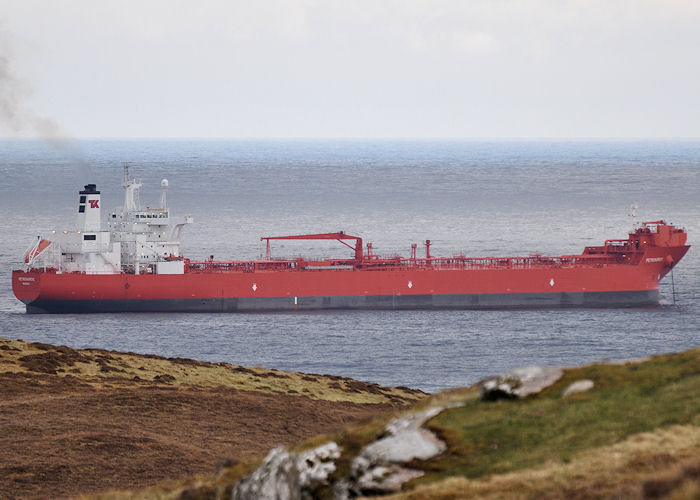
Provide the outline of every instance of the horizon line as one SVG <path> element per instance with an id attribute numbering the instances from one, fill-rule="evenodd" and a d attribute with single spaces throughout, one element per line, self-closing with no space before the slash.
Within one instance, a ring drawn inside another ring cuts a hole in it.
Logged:
<path id="1" fill-rule="evenodd" d="M 122 136 L 42 137 L 34 136 L 28 137 L 0 136 L 1 141 L 29 141 L 68 142 L 76 140 L 99 140 L 112 141 L 127 140 L 136 141 L 140 140 L 149 141 L 161 140 L 166 141 L 188 140 L 213 141 L 398 141 L 433 141 L 488 142 L 512 142 L 516 141 L 531 142 L 591 142 L 595 141 L 604 142 L 689 141 L 700 141 L 700 136 L 636 137 L 632 136 L 606 137 L 555 137 L 537 136 L 487 137 L 433 136 L 384 136 L 378 137 L 356 136 L 141 136 Z"/>

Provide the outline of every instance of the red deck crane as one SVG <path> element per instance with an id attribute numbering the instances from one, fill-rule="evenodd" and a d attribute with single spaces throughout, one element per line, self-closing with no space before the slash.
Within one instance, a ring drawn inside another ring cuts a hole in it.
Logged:
<path id="1" fill-rule="evenodd" d="M 270 240 L 336 240 L 355 251 L 355 260 L 357 263 L 361 263 L 363 259 L 363 241 L 360 237 L 349 235 L 341 231 L 341 232 L 298 235 L 267 237 L 261 237 L 261 241 L 266 241 L 266 257 L 269 261 L 271 257 Z M 354 247 L 342 240 L 355 240 L 355 245 Z"/>

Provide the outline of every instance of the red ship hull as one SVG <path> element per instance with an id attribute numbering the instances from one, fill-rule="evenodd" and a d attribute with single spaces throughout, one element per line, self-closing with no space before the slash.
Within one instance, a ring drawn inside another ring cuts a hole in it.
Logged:
<path id="1" fill-rule="evenodd" d="M 131 274 L 127 273 L 104 275 L 35 270 L 13 271 L 13 289 L 16 297 L 26 304 L 28 313 L 137 312 L 230 312 L 338 309 L 464 309 L 562 307 L 616 307 L 653 305 L 659 302 L 658 283 L 688 251 L 684 232 L 682 241 L 671 241 L 664 246 L 646 245 L 633 249 L 632 234 L 626 248 L 618 246 L 613 256 L 606 247 L 590 247 L 580 256 L 485 259 L 404 259 L 390 266 L 388 260 L 373 266 L 366 260 L 363 265 L 349 265 L 352 261 L 324 261 L 322 266 L 291 265 L 292 261 L 255 261 L 220 263 L 216 262 L 188 263 L 184 275 Z"/>

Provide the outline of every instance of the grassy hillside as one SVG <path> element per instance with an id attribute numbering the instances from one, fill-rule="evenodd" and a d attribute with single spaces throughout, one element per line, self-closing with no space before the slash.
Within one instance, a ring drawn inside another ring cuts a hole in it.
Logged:
<path id="1" fill-rule="evenodd" d="M 643 496 L 667 480 L 669 488 L 675 476 L 682 483 L 695 477 L 696 493 L 700 474 L 700 348 L 682 353 L 655 357 L 643 362 L 618 365 L 599 364 L 566 370 L 563 378 L 540 394 L 521 400 L 480 401 L 474 389 L 455 396 L 464 406 L 445 411 L 430 421 L 428 426 L 448 443 L 448 452 L 428 462 L 414 465 L 426 471 L 426 475 L 415 482 L 415 492 L 397 498 L 449 498 L 468 493 L 489 496 L 538 498 L 544 496 Z M 562 398 L 562 393 L 573 381 L 590 379 L 596 384 L 592 390 Z"/>
<path id="2" fill-rule="evenodd" d="M 406 466 L 424 471 L 425 475 L 405 485 L 403 492 L 388 497 L 394 499 L 526 498 L 700 498 L 700 348 L 682 353 L 657 356 L 645 361 L 613 364 L 597 364 L 565 370 L 563 378 L 539 394 L 520 400 L 481 401 L 477 386 L 444 392 L 417 403 L 412 411 L 450 404 L 462 405 L 444 411 L 425 424 L 447 443 L 446 453 L 426 461 L 414 460 Z M 254 469 L 259 462 L 259 458 L 219 469 L 215 475 L 169 484 L 134 493 L 104 495 L 99 498 L 215 498 L 230 491 L 230 485 Z M 333 439 L 344 449 L 331 480 L 337 481 L 348 476 L 352 459 L 367 444 L 385 435 L 384 425 L 395 415 L 386 414 L 336 433 L 317 437 L 297 446 L 296 450 L 307 449 Z M 571 383 L 583 379 L 593 380 L 595 387 L 589 391 L 562 397 L 562 393 Z M 314 497 L 333 498 L 332 486 L 315 489 Z M 260 450 L 260 458 L 269 450 Z"/>
<path id="3" fill-rule="evenodd" d="M 225 388 L 271 394 L 302 395 L 317 400 L 366 404 L 404 404 L 421 399 L 426 395 L 422 392 L 406 388 L 390 388 L 338 376 L 284 372 L 256 367 L 252 368 L 237 366 L 226 363 L 211 363 L 182 358 L 168 358 L 145 354 L 125 353 L 95 349 L 78 350 L 67 347 L 0 338 L 0 372 L 13 373 L 48 374 L 81 381 L 96 386 L 121 382 L 146 382 L 177 387 L 192 386 L 212 388 Z"/>
<path id="4" fill-rule="evenodd" d="M 84 350 L 0 338 L 0 498 L 58 498 L 109 490 L 136 490 L 173 478 L 191 477 L 212 471 L 224 461 L 239 463 L 242 471 L 263 451 L 281 444 L 292 446 L 319 434 L 333 432 L 352 424 L 407 407 L 426 397 L 425 393 L 405 388 L 389 388 L 337 376 L 292 373 L 183 359 L 89 349 Z"/>

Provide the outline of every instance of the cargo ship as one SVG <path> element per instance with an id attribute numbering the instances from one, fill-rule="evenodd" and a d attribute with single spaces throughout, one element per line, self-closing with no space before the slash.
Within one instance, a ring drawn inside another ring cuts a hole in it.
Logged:
<path id="1" fill-rule="evenodd" d="M 12 272 L 13 294 L 26 305 L 27 313 L 170 312 L 221 312 L 298 311 L 332 309 L 459 309 L 647 306 L 660 303 L 659 284 L 688 251 L 686 231 L 660 220 L 642 223 L 624 239 L 609 239 L 599 246 L 586 247 L 579 255 L 503 257 L 433 256 L 430 251 L 431 242 L 427 239 L 419 257 L 417 244 L 412 243 L 409 257 L 395 256 L 383 257 L 374 253 L 372 243 L 364 244 L 360 237 L 341 232 L 263 237 L 267 253 L 258 260 L 191 260 L 179 254 L 183 228 L 194 221 L 191 217 L 173 217 L 167 205 L 168 180 L 163 179 L 160 206 L 142 208 L 138 198 L 142 182 L 130 176 L 126 166 L 122 183 L 125 190 L 124 205 L 108 214 L 106 224 L 102 222 L 100 193 L 95 184 L 87 184 L 78 194 L 76 229 L 38 237 L 25 254 L 23 267 Z M 334 240 L 350 249 L 346 258 L 273 258 L 271 248 L 273 240 Z"/>

